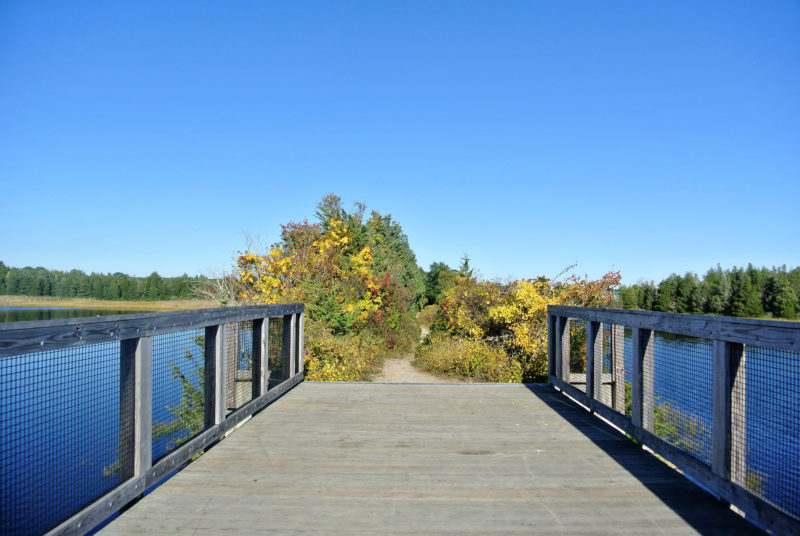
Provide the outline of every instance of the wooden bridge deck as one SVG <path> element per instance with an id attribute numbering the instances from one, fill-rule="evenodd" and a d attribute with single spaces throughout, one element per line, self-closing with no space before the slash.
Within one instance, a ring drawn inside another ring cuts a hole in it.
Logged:
<path id="1" fill-rule="evenodd" d="M 304 382 L 102 529 L 102 535 L 155 534 L 700 534 L 761 534 L 758 530 L 672 470 L 548 386 L 341 384 Z"/>

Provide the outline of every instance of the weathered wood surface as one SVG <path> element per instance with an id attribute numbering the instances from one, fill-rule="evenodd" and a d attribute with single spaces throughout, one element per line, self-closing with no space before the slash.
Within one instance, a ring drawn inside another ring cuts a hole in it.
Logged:
<path id="1" fill-rule="evenodd" d="M 302 303 L 233 307 L 182 311 L 107 316 L 92 318 L 80 318 L 40 321 L 0 323 L 0 357 L 5 357 L 92 344 L 117 341 L 235 322 L 302 313 L 305 307 Z"/>
<path id="2" fill-rule="evenodd" d="M 731 342 L 800 351 L 800 323 L 789 321 L 694 315 L 648 311 L 576 307 L 549 305 L 547 314 L 556 316 L 623 325 L 629 327 L 726 341 Z"/>
<path id="3" fill-rule="evenodd" d="M 684 478 L 548 386 L 479 385 L 314 384 L 306 381 L 254 418 L 103 529 L 103 535 L 152 534 L 665 534 L 759 534 L 752 526 Z"/>

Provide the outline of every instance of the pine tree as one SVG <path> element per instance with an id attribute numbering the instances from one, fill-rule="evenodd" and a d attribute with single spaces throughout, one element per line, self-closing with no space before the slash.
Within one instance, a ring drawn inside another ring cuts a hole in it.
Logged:
<path id="1" fill-rule="evenodd" d="M 749 276 L 743 269 L 734 269 L 731 274 L 731 291 L 730 300 L 726 311 L 730 316 L 747 317 L 757 317 L 763 315 L 763 310 L 760 297 Z"/>
<path id="2" fill-rule="evenodd" d="M 777 318 L 794 318 L 798 307 L 798 301 L 797 296 L 787 278 L 774 275 L 770 275 L 766 281 L 763 299 L 764 307 L 764 311 Z"/>

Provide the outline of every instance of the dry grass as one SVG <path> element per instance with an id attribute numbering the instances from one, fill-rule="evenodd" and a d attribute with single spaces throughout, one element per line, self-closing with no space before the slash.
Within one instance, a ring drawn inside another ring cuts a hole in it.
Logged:
<path id="1" fill-rule="evenodd" d="M 105 310 L 154 311 L 162 311 L 185 310 L 216 307 L 219 305 L 213 301 L 196 299 L 182 300 L 142 301 L 103 300 L 83 298 L 31 297 L 27 296 L 0 296 L 0 307 L 60 307 Z"/>

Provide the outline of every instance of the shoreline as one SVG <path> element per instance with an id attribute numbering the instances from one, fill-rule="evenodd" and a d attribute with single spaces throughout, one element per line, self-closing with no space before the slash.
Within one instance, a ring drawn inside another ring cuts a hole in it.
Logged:
<path id="1" fill-rule="evenodd" d="M 179 299 L 150 301 L 104 300 L 89 298 L 34 297 L 30 296 L 0 296 L 0 307 L 59 307 L 79 309 L 115 310 L 145 311 L 150 312 L 184 310 L 219 307 L 217 303 L 209 300 L 199 299 Z"/>

